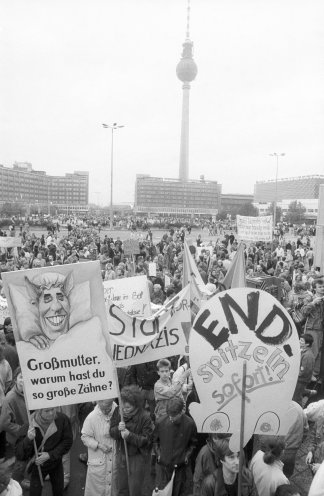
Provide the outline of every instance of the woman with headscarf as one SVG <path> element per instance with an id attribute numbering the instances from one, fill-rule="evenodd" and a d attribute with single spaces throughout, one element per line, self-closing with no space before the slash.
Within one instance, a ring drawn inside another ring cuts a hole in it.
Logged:
<path id="1" fill-rule="evenodd" d="M 69 451 L 73 442 L 73 436 L 70 422 L 68 418 L 65 414 L 58 412 L 53 408 L 45 408 L 36 411 L 32 414 L 30 425 L 25 425 L 25 431 L 27 434 L 18 441 L 16 447 L 16 455 L 18 460 L 29 460 L 28 464 L 31 477 L 30 489 L 29 496 L 41 496 L 42 492 L 42 487 L 39 475 L 39 466 L 44 480 L 48 474 L 52 487 L 53 496 L 63 496 L 64 486 L 64 479 L 62 459 L 63 455 Z M 37 458 L 34 453 L 34 439 L 37 447 Z"/>
<path id="2" fill-rule="evenodd" d="M 146 473 L 150 468 L 150 451 L 152 443 L 153 431 L 153 424 L 150 415 L 143 407 L 143 402 L 141 392 L 137 386 L 125 386 L 121 392 L 121 405 L 123 416 L 123 421 L 121 420 L 120 407 L 114 410 L 111 420 L 110 431 L 111 437 L 116 440 L 116 445 L 117 489 L 116 496 L 139 496 L 142 492 L 142 488 Z M 125 447 L 125 440 L 127 448 L 129 467 L 129 476 L 127 473 Z"/>

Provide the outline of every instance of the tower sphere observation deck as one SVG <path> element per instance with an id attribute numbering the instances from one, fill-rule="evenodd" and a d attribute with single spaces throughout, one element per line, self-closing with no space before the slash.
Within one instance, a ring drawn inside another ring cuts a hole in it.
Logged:
<path id="1" fill-rule="evenodd" d="M 196 78 L 198 71 L 197 65 L 193 59 L 193 42 L 188 39 L 183 43 L 183 51 L 181 57 L 181 59 L 177 65 L 176 70 L 177 77 L 183 82 L 191 82 Z"/>

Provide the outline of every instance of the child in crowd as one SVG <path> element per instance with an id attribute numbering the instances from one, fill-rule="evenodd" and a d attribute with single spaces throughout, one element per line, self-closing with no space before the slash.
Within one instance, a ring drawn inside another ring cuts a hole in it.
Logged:
<path id="1" fill-rule="evenodd" d="M 182 391 L 183 386 L 190 374 L 190 369 L 186 369 L 176 380 L 174 384 L 170 377 L 171 369 L 171 364 L 169 360 L 165 359 L 160 359 L 157 364 L 158 374 L 161 378 L 155 383 L 154 390 L 155 399 L 156 403 L 155 414 L 156 419 L 157 419 L 167 414 L 167 406 L 168 400 L 172 398 L 177 397 L 181 399 L 183 403 L 183 407 L 185 407 Z"/>

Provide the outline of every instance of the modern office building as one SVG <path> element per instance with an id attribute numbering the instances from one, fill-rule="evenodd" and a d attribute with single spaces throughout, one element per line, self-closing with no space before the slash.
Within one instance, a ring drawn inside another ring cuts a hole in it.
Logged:
<path id="1" fill-rule="evenodd" d="M 52 206 L 55 212 L 84 212 L 88 210 L 89 185 L 89 172 L 76 171 L 73 173 L 66 173 L 65 176 L 49 176 L 43 171 L 34 171 L 31 163 L 25 162 L 20 163 L 15 162 L 12 167 L 6 167 L 0 164 L 0 204 L 11 202 L 21 203 L 27 206 L 34 205 L 41 207 Z"/>
<path id="2" fill-rule="evenodd" d="M 254 189 L 254 202 L 270 202 L 286 200 L 297 200 L 298 198 L 309 199 L 319 199 L 319 188 L 320 184 L 324 184 L 324 175 L 310 175 L 308 176 L 303 176 L 288 178 L 284 178 L 276 180 L 260 181 L 255 184 Z"/>
<path id="3" fill-rule="evenodd" d="M 221 194 L 221 207 L 223 210 L 239 208 L 248 203 L 252 203 L 253 201 L 253 195 L 239 194 Z"/>
<path id="4" fill-rule="evenodd" d="M 135 197 L 135 204 L 134 209 L 136 213 L 180 215 L 216 215 L 220 208 L 221 185 L 214 181 L 206 181 L 202 175 L 200 180 L 191 180 L 183 181 L 179 179 L 152 177 L 149 175 L 139 174 L 136 176 Z"/>

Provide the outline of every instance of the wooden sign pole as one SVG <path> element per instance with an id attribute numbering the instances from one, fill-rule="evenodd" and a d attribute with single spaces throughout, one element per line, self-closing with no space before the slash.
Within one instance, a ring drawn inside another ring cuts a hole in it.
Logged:
<path id="1" fill-rule="evenodd" d="M 247 364 L 246 359 L 243 363 L 243 367 L 242 390 L 241 412 L 240 433 L 240 445 L 239 462 L 238 485 L 238 496 L 242 496 L 242 472 L 244 461 L 244 452 L 243 448 L 244 440 L 244 435 L 245 413 L 246 387 L 246 376 Z"/>

